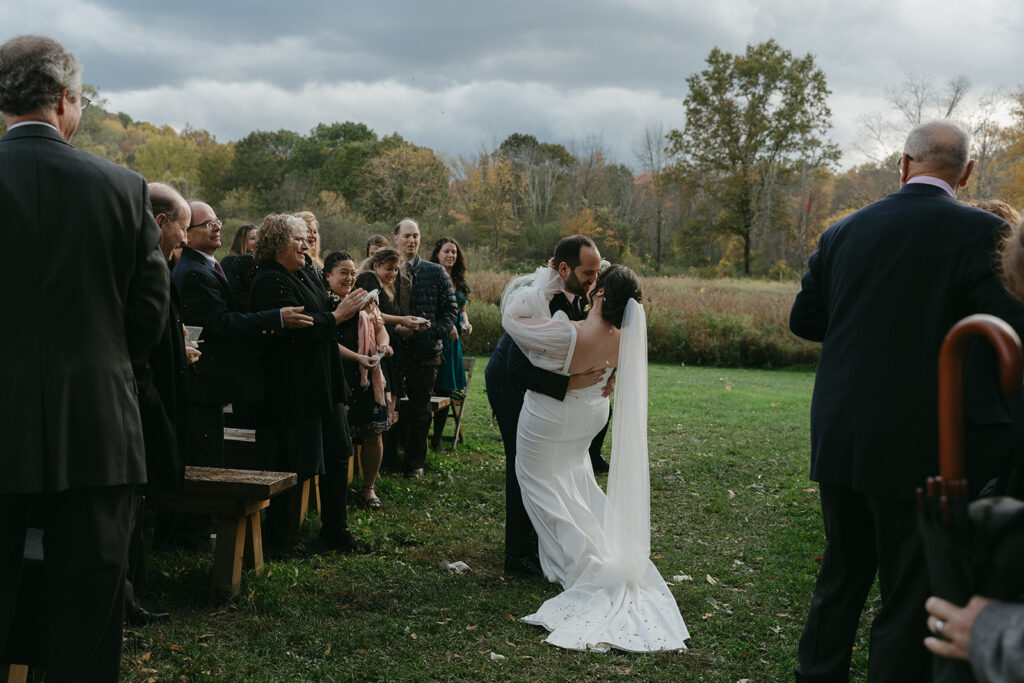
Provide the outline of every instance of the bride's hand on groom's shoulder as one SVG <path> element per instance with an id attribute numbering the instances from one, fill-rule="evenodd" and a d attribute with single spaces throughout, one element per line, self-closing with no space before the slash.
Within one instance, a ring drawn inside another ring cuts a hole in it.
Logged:
<path id="1" fill-rule="evenodd" d="M 596 369 L 585 372 L 571 375 L 568 384 L 568 390 L 575 390 L 587 388 L 598 384 L 602 378 L 604 369 Z"/>

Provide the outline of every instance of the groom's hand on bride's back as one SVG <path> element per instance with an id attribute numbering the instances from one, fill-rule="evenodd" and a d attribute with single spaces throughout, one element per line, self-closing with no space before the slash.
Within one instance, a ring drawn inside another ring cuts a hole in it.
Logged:
<path id="1" fill-rule="evenodd" d="M 606 398 L 610 397 L 614 391 L 616 376 L 617 369 L 613 369 L 613 370 L 606 383 L 602 391 L 602 396 Z"/>
<path id="2" fill-rule="evenodd" d="M 587 388 L 598 384 L 602 379 L 604 369 L 597 369 L 582 373 L 571 375 L 568 384 L 568 390 L 575 390 Z"/>

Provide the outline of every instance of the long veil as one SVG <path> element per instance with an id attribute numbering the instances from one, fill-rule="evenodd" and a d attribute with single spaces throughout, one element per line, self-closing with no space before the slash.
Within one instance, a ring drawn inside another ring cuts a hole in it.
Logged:
<path id="1" fill-rule="evenodd" d="M 647 398 L 648 394 L 646 318 L 643 306 L 631 298 L 626 305 L 621 331 L 612 425 L 612 454 L 604 519 L 604 530 L 612 555 L 611 559 L 627 577 L 638 578 L 645 573 L 650 553 L 650 497 L 647 428 Z"/>

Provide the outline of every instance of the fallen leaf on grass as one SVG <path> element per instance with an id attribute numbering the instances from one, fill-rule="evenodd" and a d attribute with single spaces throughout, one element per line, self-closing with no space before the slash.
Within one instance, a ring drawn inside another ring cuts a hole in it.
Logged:
<path id="1" fill-rule="evenodd" d="M 171 644 L 170 649 L 173 651 L 181 654 L 185 654 L 185 651 L 181 646 Z"/>
<path id="2" fill-rule="evenodd" d="M 330 655 L 331 651 L 331 645 L 327 645 L 329 646 L 327 647 L 323 654 L 326 656 L 326 655 Z"/>
<path id="3" fill-rule="evenodd" d="M 364 654 L 368 652 L 368 650 L 366 649 L 357 649 L 356 652 L 362 654 Z"/>
<path id="4" fill-rule="evenodd" d="M 717 585 L 718 581 L 708 574 L 707 576 L 706 574 L 706 580 L 708 584 L 713 585 Z"/>
<path id="5" fill-rule="evenodd" d="M 530 660 L 534 660 L 534 657 L 526 655 L 522 656 L 520 656 L 521 659 Z"/>
<path id="6" fill-rule="evenodd" d="M 208 616 L 212 617 L 226 614 L 229 612 L 226 610 L 222 610 L 220 611 L 213 612 L 208 615 Z"/>
<path id="7" fill-rule="evenodd" d="M 411 633 L 410 636 L 414 640 L 418 638 L 417 634 L 415 633 Z"/>
<path id="8" fill-rule="evenodd" d="M 773 626 L 775 627 L 771 627 L 771 629 L 774 633 L 778 634 L 779 633 L 783 630 L 781 626 Z"/>
<path id="9" fill-rule="evenodd" d="M 506 641 L 506 644 L 511 647 L 516 648 L 520 647 L 514 643 L 510 642 L 511 641 Z"/>
<path id="10" fill-rule="evenodd" d="M 685 582 L 689 581 L 692 582 L 693 578 L 689 575 L 684 574 L 682 575 L 677 575 L 673 576 L 672 580 L 676 582 Z"/>
<path id="11" fill-rule="evenodd" d="M 705 620 L 713 616 L 713 613 L 709 612 L 702 614 L 702 619 L 706 619 Z"/>
<path id="12" fill-rule="evenodd" d="M 469 625 L 471 626 L 466 626 L 465 629 L 467 631 L 473 631 L 477 629 L 479 627 L 476 625 Z"/>
<path id="13" fill-rule="evenodd" d="M 214 634 L 210 633 L 199 635 L 197 639 L 201 641 L 210 638 L 214 637 Z"/>
<path id="14" fill-rule="evenodd" d="M 505 612 L 506 617 L 511 621 L 514 622 L 516 621 L 516 617 L 514 617 L 511 613 L 507 612 Z"/>
<path id="15" fill-rule="evenodd" d="M 490 659 L 493 661 L 501 661 L 506 659 L 507 658 L 503 655 L 492 652 L 490 654 Z"/>

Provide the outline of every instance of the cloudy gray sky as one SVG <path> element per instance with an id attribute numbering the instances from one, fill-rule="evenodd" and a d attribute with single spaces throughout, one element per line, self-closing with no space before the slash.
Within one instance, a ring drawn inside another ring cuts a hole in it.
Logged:
<path id="1" fill-rule="evenodd" d="M 1005 95 L 1024 89 L 1024 4 L 1019 0 L 581 0 L 467 2 L 462 0 L 379 0 L 375 2 L 182 0 L 158 3 L 145 0 L 34 0 L 0 5 L 0 41 L 22 33 L 46 33 L 65 43 L 85 65 L 84 80 L 99 87 L 110 108 L 139 119 L 181 128 L 185 123 L 212 131 L 221 141 L 240 138 L 252 130 L 289 129 L 306 134 L 316 123 L 351 120 L 365 123 L 381 135 L 394 132 L 453 158 L 493 147 L 512 132 L 530 133 L 543 141 L 570 144 L 599 136 L 612 159 L 635 167 L 635 147 L 646 126 L 682 127 L 687 76 L 702 69 L 711 48 L 742 53 L 746 45 L 773 38 L 797 55 L 813 53 L 832 90 L 833 138 L 844 150 L 842 167 L 865 160 L 857 148 L 861 115 L 892 112 L 884 97 L 885 86 L 898 86 L 908 74 L 929 75 L 937 87 L 960 73 L 972 79 L 971 100 L 1000 88 Z"/>

